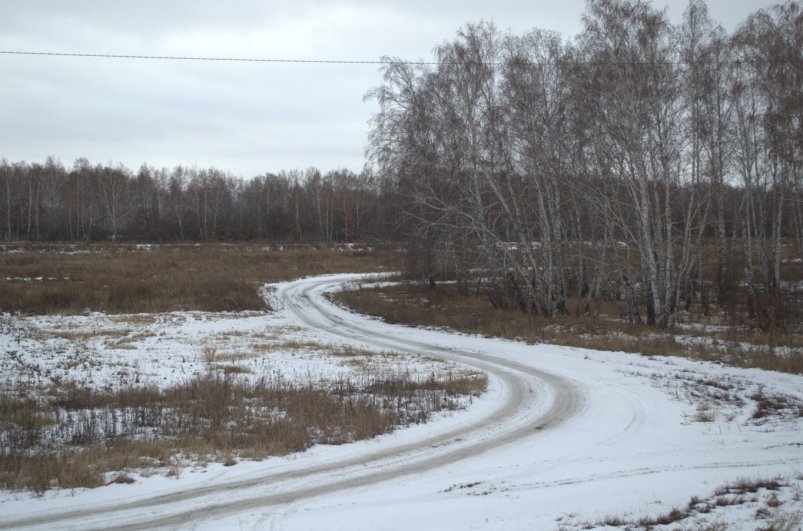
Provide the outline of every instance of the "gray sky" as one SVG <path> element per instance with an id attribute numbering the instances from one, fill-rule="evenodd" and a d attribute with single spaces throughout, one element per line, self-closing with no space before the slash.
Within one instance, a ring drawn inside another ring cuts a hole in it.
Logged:
<path id="1" fill-rule="evenodd" d="M 211 166 L 247 177 L 271 171 L 315 166 L 323 170 L 342 168 L 362 170 L 369 120 L 376 111 L 374 103 L 362 101 L 366 90 L 380 83 L 379 65 L 345 65 L 188 62 L 0 55 L 0 156 L 12 161 L 40 162 L 52 154 L 69 167 L 77 157 L 87 157 L 92 163 L 122 163 L 135 170 L 142 162 L 155 166 Z M 553 29 L 568 38 L 580 31 L 584 0 L 339 0 L 335 1 L 177 0 L 110 1 L 106 0 L 0 0 L 0 50 L 310 59 L 378 60 L 383 55 L 429 61 L 434 46 L 451 39 L 464 23 L 491 19 L 499 29 L 521 34 L 533 28 Z M 730 31 L 755 10 L 777 3 L 760 0 L 708 0 L 710 16 Z M 671 21 L 678 22 L 687 2 L 655 0 L 656 7 L 667 7 Z"/>

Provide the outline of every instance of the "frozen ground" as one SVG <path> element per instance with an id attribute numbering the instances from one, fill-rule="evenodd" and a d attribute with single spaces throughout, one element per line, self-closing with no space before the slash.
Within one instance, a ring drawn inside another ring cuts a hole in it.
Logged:
<path id="1" fill-rule="evenodd" d="M 150 385 L 165 386 L 193 378 L 213 369 L 223 370 L 233 365 L 243 369 L 239 377 L 254 380 L 263 377 L 301 382 L 316 382 L 371 375 L 391 375 L 411 372 L 424 378 L 435 372 L 459 370 L 459 365 L 405 353 L 346 351 L 340 342 L 307 327 L 300 326 L 283 312 L 241 312 L 231 313 L 173 312 L 158 314 L 110 315 L 95 313 L 79 316 L 52 316 L 18 317 L 0 314 L 0 370 L 4 376 L 0 383 L 5 392 L 23 389 L 33 393 L 49 385 L 69 382 L 78 386 L 111 391 L 124 387 Z"/>
<path id="2" fill-rule="evenodd" d="M 352 369 L 340 356 L 322 355 L 335 344 L 398 353 L 375 358 L 376 370 L 404 370 L 408 364 L 424 372 L 438 359 L 482 369 L 489 374 L 489 390 L 465 410 L 373 440 L 335 447 L 320 446 L 302 454 L 227 467 L 215 465 L 187 470 L 177 478 L 137 477 L 137 483 L 71 492 L 50 492 L 41 498 L 19 493 L 4 493 L 0 502 L 0 527 L 63 528 L 342 529 L 586 529 L 617 523 L 634 526 L 672 513 L 689 516 L 663 527 L 674 529 L 756 529 L 800 518 L 803 502 L 803 377 L 757 370 L 743 370 L 673 358 L 648 359 L 635 355 L 520 343 L 398 327 L 348 313 L 326 301 L 324 293 L 358 277 L 340 274 L 279 285 L 265 291 L 276 314 L 177 314 L 111 317 L 101 315 L 25 320 L 5 318 L 1 340 L 3 383 L 35 385 L 72 379 L 85 385 L 110 386 L 173 381 L 206 369 L 207 363 L 245 363 L 253 375 L 275 370 L 289 378 L 316 379 Z M 777 478 L 778 485 L 760 482 Z"/>

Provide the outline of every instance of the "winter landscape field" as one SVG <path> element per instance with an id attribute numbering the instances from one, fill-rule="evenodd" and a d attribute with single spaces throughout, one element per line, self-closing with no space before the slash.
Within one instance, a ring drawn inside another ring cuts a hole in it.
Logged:
<path id="1" fill-rule="evenodd" d="M 0 35 L 0 530 L 192 529 L 225 530 L 520 530 L 803 531 L 803 5 L 800 0 L 644 0 L 366 1 L 3 1 Z"/>
<path id="2" fill-rule="evenodd" d="M 743 369 L 671 356 L 652 356 L 511 341 L 429 328 L 411 328 L 356 314 L 330 301 L 329 293 L 388 282 L 366 274 L 334 274 L 267 284 L 258 289 L 265 309 L 234 312 L 175 311 L 131 314 L 90 312 L 76 315 L 2 316 L 2 336 L 4 476 L 20 436 L 37 437 L 42 451 L 62 445 L 79 450 L 97 440 L 157 441 L 168 432 L 168 424 L 138 422 L 124 404 L 102 402 L 99 396 L 134 389 L 168 389 L 195 381 L 288 388 L 340 390 L 354 409 L 361 399 L 392 413 L 394 421 L 360 437 L 349 416 L 340 432 L 320 432 L 316 440 L 288 452 L 265 448 L 245 452 L 218 440 L 222 452 L 206 451 L 199 443 L 172 454 L 144 456 L 129 449 L 130 463 L 105 472 L 94 487 L 66 487 L 68 479 L 51 478 L 45 484 L 4 489 L 0 503 L 0 527 L 35 529 L 150 528 L 235 529 L 587 529 L 596 528 L 711 529 L 798 529 L 803 509 L 803 376 L 756 369 Z M 19 401 L 53 391 L 54 386 L 75 391 L 33 430 L 23 431 Z M 252 403 L 253 416 L 224 422 L 280 421 L 291 409 L 276 407 L 261 416 Z M 408 390 L 383 395 L 390 381 Z M 79 407 L 82 389 L 96 392 Z M 156 415 L 169 419 L 169 406 Z"/>

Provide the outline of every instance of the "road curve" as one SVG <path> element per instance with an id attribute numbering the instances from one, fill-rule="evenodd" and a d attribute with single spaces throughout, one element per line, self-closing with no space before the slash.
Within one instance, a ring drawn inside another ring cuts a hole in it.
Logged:
<path id="1" fill-rule="evenodd" d="M 461 363 L 486 372 L 490 380 L 502 390 L 499 402 L 482 416 L 475 416 L 473 422 L 443 431 L 434 426 L 433 434 L 415 442 L 387 442 L 371 448 L 364 446 L 350 458 L 333 461 L 299 459 L 294 467 L 277 471 L 267 467 L 266 473 L 238 480 L 192 487 L 161 495 L 138 499 L 98 503 L 59 512 L 48 512 L 0 523 L 0 528 L 118 529 L 146 529 L 183 526 L 249 510 L 276 508 L 322 495 L 390 480 L 458 462 L 527 437 L 536 437 L 584 411 L 587 399 L 582 387 L 569 379 L 506 359 L 503 353 L 479 352 L 455 349 L 444 343 L 429 343 L 415 339 L 409 328 L 389 325 L 367 328 L 361 326 L 358 319 L 351 319 L 326 299 L 325 293 L 337 289 L 346 282 L 358 280 L 360 275 L 302 279 L 283 286 L 274 296 L 273 305 L 280 305 L 298 322 L 343 341 L 389 350 L 420 354 Z"/>

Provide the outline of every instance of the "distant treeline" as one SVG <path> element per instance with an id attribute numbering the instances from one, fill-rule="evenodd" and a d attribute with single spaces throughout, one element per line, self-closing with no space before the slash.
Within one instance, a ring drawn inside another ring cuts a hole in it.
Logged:
<path id="1" fill-rule="evenodd" d="M 679 25 L 644 0 L 587 0 L 582 32 L 569 42 L 554 32 L 535 30 L 524 35 L 502 34 L 489 22 L 464 26 L 453 40 L 437 47 L 430 65 L 390 59 L 383 66 L 383 82 L 367 94 L 380 105 L 369 136 L 372 173 L 298 171 L 239 180 L 217 170 L 157 170 L 144 166 L 136 173 L 122 167 L 93 166 L 81 158 L 68 170 L 52 160 L 42 164 L 0 163 L 0 235 L 7 239 L 58 240 L 128 239 L 151 240 L 290 239 L 328 241 L 373 238 L 406 239 L 408 273 L 430 281 L 453 278 L 465 295 L 487 289 L 494 306 L 543 314 L 594 314 L 599 300 L 616 300 L 627 306 L 623 315 L 633 321 L 671 327 L 679 310 L 699 309 L 706 314 L 719 308 L 761 320 L 763 326 L 799 322 L 803 296 L 803 9 L 794 1 L 754 13 L 731 35 L 710 19 L 703 0 L 691 0 Z"/>
<path id="2" fill-rule="evenodd" d="M 133 240 L 146 241 L 197 240 L 265 240 L 346 241 L 389 238 L 393 230 L 392 215 L 394 208 L 379 186 L 376 176 L 366 172 L 359 174 L 346 170 L 322 172 L 314 169 L 267 174 L 245 180 L 213 168 L 205 169 L 188 168 L 158 169 L 144 165 L 135 172 L 121 165 L 93 165 L 86 159 L 77 159 L 70 169 L 51 158 L 42 163 L 0 161 L 0 235 L 6 240 L 61 241 Z"/>

